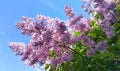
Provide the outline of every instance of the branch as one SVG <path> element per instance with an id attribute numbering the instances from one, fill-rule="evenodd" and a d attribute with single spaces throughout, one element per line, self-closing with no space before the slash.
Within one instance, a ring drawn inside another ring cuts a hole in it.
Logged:
<path id="1" fill-rule="evenodd" d="M 76 53 L 83 58 L 84 58 L 84 56 L 80 54 L 80 53 L 73 49 L 69 47 L 66 47 Z"/>

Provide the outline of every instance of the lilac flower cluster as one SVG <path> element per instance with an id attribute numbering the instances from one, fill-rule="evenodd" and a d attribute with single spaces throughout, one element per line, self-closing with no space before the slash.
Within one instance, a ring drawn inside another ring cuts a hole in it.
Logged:
<path id="1" fill-rule="evenodd" d="M 117 16 L 118 14 L 116 8 L 115 10 L 116 3 L 113 1 L 108 1 L 108 2 L 105 0 L 94 0 L 96 8 L 94 8 L 95 12 L 96 12 L 104 17 L 98 19 L 99 21 L 99 23 L 97 23 L 101 26 L 101 30 L 103 30 L 106 34 L 108 38 L 112 38 L 110 37 L 114 36 L 114 33 L 112 25 L 113 24 L 117 21 Z"/>
<path id="2" fill-rule="evenodd" d="M 78 37 L 74 37 L 73 39 L 73 43 L 76 43 L 78 41 L 82 41 L 83 45 L 85 45 L 89 47 L 93 47 L 94 45 L 94 41 L 88 36 L 86 34 L 87 31 L 92 31 L 93 28 L 90 26 L 91 22 L 91 19 L 90 18 L 86 19 L 83 18 L 83 14 L 82 16 L 81 14 L 73 18 L 70 18 L 69 25 L 74 31 L 77 31 L 81 33 L 82 34 Z M 68 7 L 68 6 L 67 5 L 67 7 Z M 65 8 L 66 10 L 66 7 Z M 68 14 L 68 16 L 69 16 L 69 15 Z"/>
<path id="3" fill-rule="evenodd" d="M 86 8 L 84 4 L 84 6 L 87 10 L 88 11 L 90 11 L 89 8 L 93 11 L 97 13 L 94 15 L 98 14 L 101 16 L 97 19 L 94 20 L 97 20 L 97 23 L 100 27 L 102 31 L 104 31 L 108 38 L 112 38 L 114 35 L 114 29 L 112 25 L 117 21 L 117 16 L 118 14 L 116 8 L 116 2 L 115 2 L 112 0 L 90 0 L 89 2 L 85 1 L 83 1 L 88 3 L 86 6 Z M 95 54 L 97 52 L 95 51 L 101 50 L 99 51 L 107 52 L 108 45 L 106 40 L 102 41 L 97 43 L 99 44 L 97 44 L 93 46 L 95 48 L 89 48 L 89 50 L 87 50 L 86 54 L 87 56 L 91 56 Z M 94 7 L 91 7 L 93 6 L 94 4 Z M 92 6 L 90 6 L 91 4 Z"/>
<path id="4" fill-rule="evenodd" d="M 89 14 L 91 14 L 92 13 L 93 5 L 92 1 L 94 0 L 83 0 L 83 4 L 82 7 L 84 10 L 85 11 Z"/>
<path id="5" fill-rule="evenodd" d="M 98 42 L 95 46 L 95 48 L 89 48 L 91 49 L 87 50 L 86 55 L 90 57 L 91 56 L 95 54 L 96 54 L 97 51 L 101 51 L 105 53 L 105 52 L 109 52 L 107 50 L 108 47 L 107 40 L 102 41 Z"/>
<path id="6" fill-rule="evenodd" d="M 34 26 L 35 22 L 32 18 L 29 18 L 25 16 L 23 16 L 23 21 L 22 22 L 18 22 L 18 24 L 16 25 L 18 29 L 20 29 L 22 34 L 26 34 L 30 35 L 34 32 L 32 31 L 36 31 L 35 30 Z M 28 23 L 29 23 L 29 24 L 28 25 Z"/>
<path id="7" fill-rule="evenodd" d="M 95 45 L 95 50 L 102 50 L 103 52 L 107 52 L 108 44 L 107 45 L 107 40 L 102 41 L 97 43 L 99 44 Z"/>
<path id="8" fill-rule="evenodd" d="M 74 17 L 75 13 L 72 8 L 73 7 L 71 7 L 67 5 L 65 5 L 65 10 L 67 17 L 68 15 L 70 19 L 71 18 Z"/>
<path id="9" fill-rule="evenodd" d="M 23 55 L 23 54 L 25 50 L 24 50 L 26 46 L 24 43 L 20 42 L 19 43 L 13 42 L 8 43 L 11 45 L 9 45 L 11 49 L 15 52 L 16 52 L 17 55 Z"/>
<path id="10" fill-rule="evenodd" d="M 59 20 L 58 18 L 52 19 L 49 17 L 47 17 L 43 15 L 38 15 L 37 18 L 33 18 L 23 17 L 23 21 L 22 22 L 18 22 L 17 27 L 21 30 L 23 34 L 27 34 L 27 35 L 31 36 L 31 39 L 29 44 L 27 45 L 22 44 L 24 43 L 17 43 L 11 42 L 9 45 L 15 53 L 19 55 L 23 58 L 21 59 L 27 61 L 27 65 L 28 64 L 32 66 L 37 63 L 42 64 L 44 64 L 47 60 L 47 59 L 51 60 L 51 63 L 53 67 L 54 65 L 54 60 L 56 60 L 57 58 L 58 62 L 60 58 L 62 60 L 58 63 L 55 64 L 62 64 L 63 62 L 67 62 L 71 60 L 72 60 L 72 54 L 69 49 L 66 48 L 69 48 L 72 43 L 70 42 L 71 40 L 71 36 L 70 31 L 69 33 L 66 25 L 66 22 Z M 57 57 L 54 58 L 50 53 L 51 48 L 53 50 L 55 54 L 53 54 Z"/>
<path id="11" fill-rule="evenodd" d="M 103 16 L 98 19 L 96 20 L 98 20 L 98 24 L 101 28 L 101 30 L 103 30 L 106 34 L 108 38 L 110 38 L 114 36 L 114 33 L 112 25 L 113 24 L 117 21 L 117 18 L 118 14 L 116 8 L 116 2 L 120 2 L 118 1 L 115 2 L 114 0 L 90 0 L 88 1 L 84 0 L 86 1 L 82 0 L 86 3 L 87 3 L 87 5 L 85 4 L 83 5 L 83 9 L 84 7 L 87 12 L 92 14 L 93 16 L 93 14 L 96 15 L 96 13 L 102 15 L 100 16 Z"/>
<path id="12" fill-rule="evenodd" d="M 64 52 L 61 57 L 59 56 L 53 59 L 51 59 L 51 63 L 52 67 L 56 67 L 58 65 L 62 64 L 64 62 L 68 62 L 72 60 L 70 59 L 73 59 L 72 53 L 70 52 Z"/>

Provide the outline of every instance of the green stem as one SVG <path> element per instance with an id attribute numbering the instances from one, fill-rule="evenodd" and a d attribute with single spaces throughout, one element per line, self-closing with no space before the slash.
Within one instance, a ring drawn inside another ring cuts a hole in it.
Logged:
<path id="1" fill-rule="evenodd" d="M 76 53 L 83 58 L 84 58 L 84 56 L 80 54 L 80 53 L 73 49 L 69 47 L 66 47 Z"/>

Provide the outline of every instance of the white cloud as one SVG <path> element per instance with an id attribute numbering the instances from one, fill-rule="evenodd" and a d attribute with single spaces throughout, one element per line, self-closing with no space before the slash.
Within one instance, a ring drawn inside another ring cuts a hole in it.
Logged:
<path id="1" fill-rule="evenodd" d="M 57 10 L 61 11 L 59 9 L 52 1 L 48 0 L 42 0 L 42 4 L 44 4 L 44 5 L 49 7 L 54 10 L 59 11 Z"/>

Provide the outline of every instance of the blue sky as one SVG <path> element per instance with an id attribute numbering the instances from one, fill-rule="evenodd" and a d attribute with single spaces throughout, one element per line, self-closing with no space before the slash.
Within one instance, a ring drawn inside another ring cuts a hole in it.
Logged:
<path id="1" fill-rule="evenodd" d="M 80 0 L 1 0 L 0 3 L 0 71 L 41 71 L 43 70 L 38 70 L 26 65 L 25 64 L 23 61 L 21 61 L 20 57 L 15 55 L 10 49 L 8 46 L 8 43 L 11 41 L 19 42 L 23 42 L 28 43 L 30 39 L 28 36 L 21 35 L 20 31 L 15 27 L 16 22 L 21 21 L 21 17 L 24 16 L 34 17 L 38 14 L 43 14 L 54 18 L 57 17 L 63 20 L 67 20 L 69 18 L 67 17 L 66 16 L 64 12 L 64 4 L 67 4 L 73 7 L 73 8 L 76 12 L 78 14 L 82 13 L 83 14 L 87 17 L 86 12 L 85 14 L 81 7 L 81 3 Z"/>

